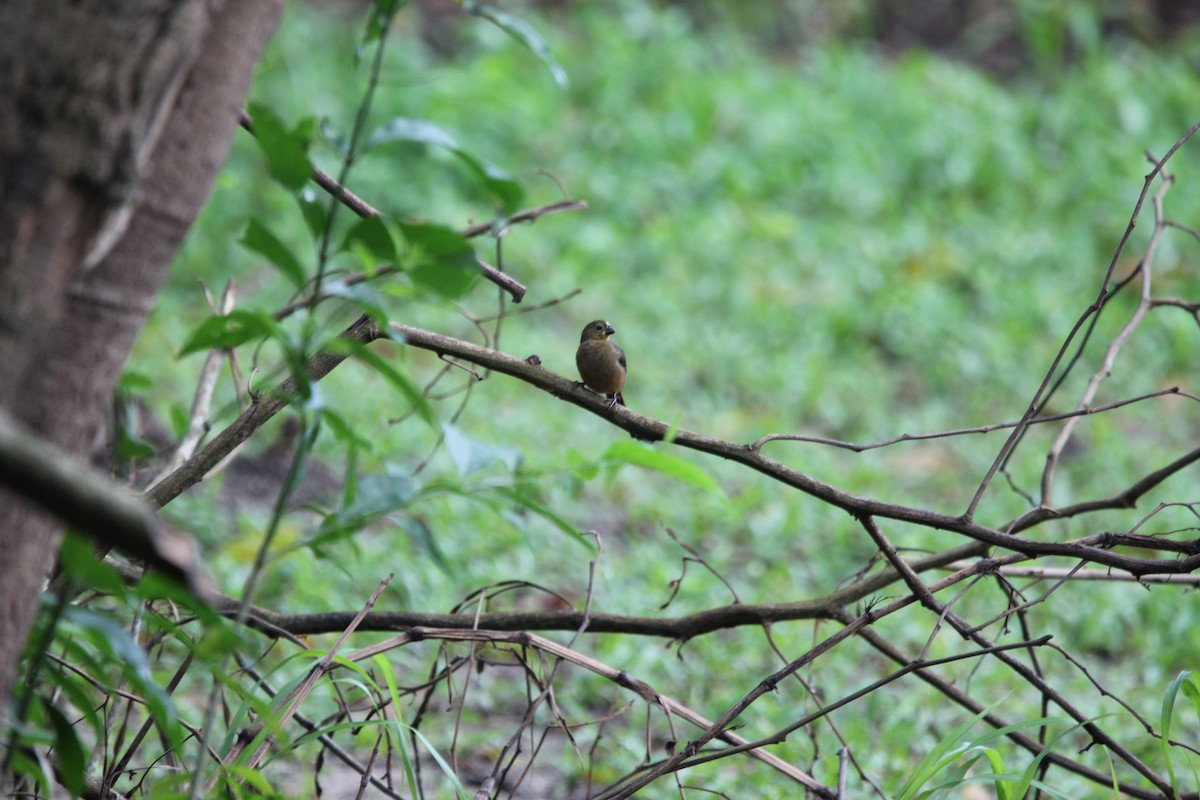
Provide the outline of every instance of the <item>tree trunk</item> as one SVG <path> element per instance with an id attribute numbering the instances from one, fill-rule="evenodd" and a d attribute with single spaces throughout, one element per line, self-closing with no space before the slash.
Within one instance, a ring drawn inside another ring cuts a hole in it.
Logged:
<path id="1" fill-rule="evenodd" d="M 0 8 L 0 162 L 0 404 L 35 433 L 72 453 L 87 454 L 126 358 L 153 305 L 171 260 L 208 194 L 227 155 L 241 105 L 263 48 L 283 9 L 280 0 L 5 0 Z M 0 709 L 11 691 L 45 577 L 53 562 L 61 534 L 59 522 L 15 497 L 0 493 Z"/>

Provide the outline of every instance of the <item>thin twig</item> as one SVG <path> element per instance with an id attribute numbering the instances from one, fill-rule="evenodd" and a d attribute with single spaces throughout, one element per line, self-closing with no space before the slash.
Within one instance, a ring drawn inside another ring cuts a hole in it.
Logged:
<path id="1" fill-rule="evenodd" d="M 1101 308 L 1113 274 L 1136 225 L 1146 198 L 1153 183 L 1170 159 L 1200 128 L 1199 121 L 1173 144 L 1164 157 L 1156 162 L 1152 170 L 1146 175 L 1142 189 L 1131 213 L 1130 219 L 1109 263 L 1096 300 L 1083 312 L 1063 342 L 1032 399 L 1022 420 L 1006 440 L 973 496 L 962 517 L 967 520 L 973 519 L 978 505 L 1000 466 L 1005 462 L 1039 408 L 1039 403 L 1076 335 L 1087 320 Z"/>
<path id="2" fill-rule="evenodd" d="M 1164 172 L 1160 187 L 1153 197 L 1155 226 L 1141 263 L 1142 288 L 1140 301 L 1130 319 L 1107 348 L 1100 367 L 1091 377 L 1075 411 L 1084 411 L 1090 406 L 1102 382 L 1111 375 L 1117 355 L 1140 325 L 1150 309 L 1152 265 L 1164 230 L 1162 202 L 1165 194 L 1174 183 L 1174 178 Z M 1074 417 L 1066 422 L 1047 454 L 1041 487 L 1041 505 L 1051 507 L 1052 481 L 1056 466 L 1080 418 Z"/>
<path id="3" fill-rule="evenodd" d="M 551 657 L 569 662 L 604 678 L 638 695 L 650 705 L 701 728 L 711 728 L 713 723 L 686 706 L 656 691 L 648 684 L 591 657 L 540 636 L 524 632 L 507 632 L 490 630 L 414 628 L 406 633 L 347 654 L 347 660 L 358 662 L 370 658 L 379 653 L 415 642 L 427 640 L 508 643 L 535 649 Z M 793 780 L 815 791 L 829 791 L 806 773 L 768 752 L 750 751 L 750 756 L 767 764 Z M 728 731 L 713 734 L 722 741 L 735 746 L 746 743 L 745 739 Z"/>
<path id="4" fill-rule="evenodd" d="M 1172 789 L 1169 784 L 1128 748 L 1107 733 L 1088 715 L 1078 708 L 1027 665 L 1013 658 L 1007 652 L 995 652 L 994 656 L 1038 692 L 1040 696 L 1051 701 L 1083 728 L 1096 742 L 1104 746 L 1167 796 L 1171 796 Z M 926 587 L 906 563 L 899 556 L 872 518 L 859 518 L 860 522 L 892 566 L 902 575 L 914 594 L 949 623 L 961 636 L 981 647 L 992 647 L 992 642 L 970 628 L 962 619 L 942 608 L 934 597 L 930 587 Z"/>
<path id="5" fill-rule="evenodd" d="M 898 443 L 946 438 L 975 434 L 985 434 L 999 430 L 1017 427 L 1022 424 L 1020 420 L 924 434 L 903 434 L 887 439 L 865 444 L 860 444 L 823 437 L 797 434 L 768 434 L 747 446 L 758 451 L 763 445 L 772 441 L 794 441 L 827 445 L 856 452 L 863 452 L 890 446 Z M 1030 426 L 1082 417 L 1102 413 L 1147 400 L 1168 396 L 1183 396 L 1200 402 L 1200 398 L 1183 391 L 1178 386 L 1165 389 L 1098 406 L 1081 408 L 1065 413 L 1036 417 L 1026 422 Z"/>
<path id="6" fill-rule="evenodd" d="M 221 364 L 228 354 L 226 350 L 211 350 L 207 355 L 199 376 L 189 415 L 188 426 L 185 434 L 160 472 L 146 488 L 151 489 L 166 476 L 180 467 L 194 452 L 199 443 L 208 430 L 208 422 L 213 398 Z M 234 280 L 227 283 L 219 308 L 213 310 L 218 314 L 227 315 L 233 310 L 236 296 Z"/>

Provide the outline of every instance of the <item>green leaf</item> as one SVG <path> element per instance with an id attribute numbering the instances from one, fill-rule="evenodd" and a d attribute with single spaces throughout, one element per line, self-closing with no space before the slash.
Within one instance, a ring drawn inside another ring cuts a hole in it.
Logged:
<path id="1" fill-rule="evenodd" d="M 124 582 L 113 566 L 98 558 L 92 541 L 74 532 L 69 532 L 63 539 L 59 553 L 59 558 L 64 574 L 70 577 L 86 587 L 98 590 L 115 597 L 124 597 L 127 593 Z"/>
<path id="2" fill-rule="evenodd" d="M 383 37 L 386 33 L 393 16 L 407 4 L 408 0 L 373 0 L 371 10 L 367 18 L 367 25 L 359 47 L 366 45 Z"/>
<path id="3" fill-rule="evenodd" d="M 630 441 L 621 441 L 613 444 L 605 454 L 605 459 L 628 464 L 656 471 L 704 490 L 721 497 L 725 496 L 719 485 L 706 471 L 683 459 Z"/>
<path id="4" fill-rule="evenodd" d="M 515 470 L 521 463 L 521 454 L 515 448 L 491 445 L 469 437 L 456 427 L 447 423 L 443 426 L 444 440 L 448 450 L 460 474 L 464 477 L 485 468 L 501 460 L 510 470 Z"/>
<path id="5" fill-rule="evenodd" d="M 438 543 L 433 531 L 427 522 L 420 517 L 405 515 L 397 520 L 398 524 L 408 535 L 410 540 L 418 550 L 431 560 L 438 569 L 447 576 L 451 576 L 455 574 L 454 564 L 448 559 Z"/>
<path id="6" fill-rule="evenodd" d="M 63 667 L 47 670 L 45 674 L 52 684 L 55 692 L 60 693 L 76 712 L 82 715 L 82 721 L 92 728 L 95 733 L 102 730 L 103 721 L 97 710 L 102 704 L 97 698 L 95 687 L 85 679 Z"/>
<path id="7" fill-rule="evenodd" d="M 349 285 L 342 281 L 332 281 L 323 287 L 322 292 L 331 297 L 339 297 L 352 302 L 363 312 L 385 328 L 388 322 L 388 315 L 381 299 L 371 286 L 361 283 Z"/>
<path id="8" fill-rule="evenodd" d="M 1181 689 L 1191 683 L 1191 672 L 1186 670 L 1178 673 L 1168 686 L 1164 692 L 1160 716 L 1160 745 L 1165 763 L 1167 767 L 1169 779 L 1172 786 L 1178 786 L 1171 754 L 1170 734 L 1173 721 L 1175 701 Z"/>
<path id="9" fill-rule="evenodd" d="M 228 314 L 210 316 L 197 327 L 180 352 L 179 358 L 191 353 L 218 349 L 229 349 L 259 338 L 278 335 L 279 329 L 274 319 L 264 312 L 241 310 L 234 310 Z"/>
<path id="10" fill-rule="evenodd" d="M 53 785 L 50 774 L 42 768 L 50 766 L 45 762 L 29 756 L 30 751 L 25 748 L 15 748 L 7 751 L 10 771 L 16 775 L 24 775 L 37 789 L 37 797 L 48 793 L 48 787 Z"/>
<path id="11" fill-rule="evenodd" d="M 260 103 L 251 103 L 249 107 L 254 137 L 267 161 L 269 173 L 273 178 L 290 191 L 297 191 L 304 187 L 313 174 L 313 167 L 307 155 L 304 144 L 299 136 L 288 130 L 280 118 L 266 106 Z"/>
<path id="12" fill-rule="evenodd" d="M 385 145 L 402 142 L 421 144 L 438 147 L 447 150 L 464 163 L 504 212 L 512 212 L 518 208 L 524 196 L 524 191 L 519 181 L 509 173 L 501 168 L 483 161 L 459 145 L 456 140 L 434 123 L 424 120 L 398 117 L 390 120 L 374 131 L 364 147 L 364 153 Z"/>
<path id="13" fill-rule="evenodd" d="M 115 456 L 118 462 L 127 463 L 138 460 L 150 459 L 157 453 L 157 449 L 143 439 L 137 436 L 128 428 L 123 427 L 119 431 L 115 445 Z"/>
<path id="14" fill-rule="evenodd" d="M 186 408 L 180 403 L 175 402 L 170 405 L 168 412 L 170 428 L 173 435 L 177 438 L 182 438 L 190 424 L 190 409 Z"/>
<path id="15" fill-rule="evenodd" d="M 240 241 L 242 245 L 263 256 L 276 267 L 298 287 L 304 286 L 307 281 L 306 270 L 291 250 L 256 218 L 252 218 Z"/>
<path id="16" fill-rule="evenodd" d="M 964 771 L 953 766 L 957 763 L 961 765 L 963 760 L 976 760 L 990 749 L 984 746 L 1000 740 L 1017 731 L 1044 728 L 1059 721 L 1053 718 L 1036 718 L 986 732 L 973 739 L 967 739 L 967 735 L 974 726 L 1003 702 L 1001 698 L 961 726 L 950 731 L 920 763 L 915 766 L 911 775 L 900 792 L 893 794 L 900 800 L 910 800 L 934 796 L 940 786 L 954 786 L 962 782 Z M 948 777 L 932 787 L 926 785 L 945 770 L 949 770 Z M 998 772 L 995 777 L 1000 781 L 1011 781 L 1014 776 Z M 988 755 L 994 766 L 1002 767 L 1002 762 Z M 1010 796 L 1014 796 L 1011 787 L 1002 787 Z M 1039 760 L 1049 752 L 1048 748 L 1039 755 Z M 988 777 L 972 775 L 972 779 Z"/>
<path id="17" fill-rule="evenodd" d="M 406 506 L 417 493 L 422 484 L 407 471 L 398 466 L 388 465 L 383 473 L 372 474 L 360 479 L 356 498 L 350 505 L 339 512 L 339 516 L 355 519 L 377 518 Z"/>
<path id="18" fill-rule="evenodd" d="M 126 464 L 137 461 L 152 459 L 158 451 L 155 447 L 134 434 L 127 428 L 121 428 L 118 432 L 114 448 L 114 457 L 117 463 Z"/>
<path id="19" fill-rule="evenodd" d="M 971 745 L 963 741 L 973 727 L 1004 700 L 997 701 L 960 726 L 949 731 L 923 759 L 913 768 L 909 778 L 898 793 L 892 794 L 901 800 L 913 800 L 922 795 L 921 790 L 933 777 L 947 765 L 971 749 Z"/>
<path id="20" fill-rule="evenodd" d="M 458 298 L 467 292 L 480 275 L 475 252 L 469 242 L 455 231 L 441 225 L 416 223 L 401 223 L 400 227 L 409 247 L 407 272 L 416 284 L 433 291 L 449 299 Z"/>
<path id="21" fill-rule="evenodd" d="M 359 433 L 358 429 L 347 419 L 332 409 L 327 409 L 324 413 L 324 420 L 339 443 L 344 444 L 352 452 L 362 449 L 371 452 L 373 441 Z"/>
<path id="22" fill-rule="evenodd" d="M 569 82 L 566 72 L 557 61 L 540 35 L 526 22 L 498 8 L 471 0 L 463 0 L 463 9 L 473 15 L 488 20 L 524 46 L 546 65 L 557 85 L 565 89 Z"/>
<path id="23" fill-rule="evenodd" d="M 55 746 L 59 768 L 58 774 L 65 788 L 74 796 L 81 796 L 85 785 L 86 757 L 73 726 L 60 710 L 47 701 L 44 705 L 46 713 L 53 725 L 55 736 Z"/>
<path id="24" fill-rule="evenodd" d="M 464 434 L 456 427 L 447 423 L 443 425 L 444 439 L 447 449 L 461 476 L 465 476 L 483 469 L 495 461 L 495 456 L 487 445 L 472 439 Z"/>
<path id="25" fill-rule="evenodd" d="M 435 430 L 441 430 L 435 413 L 419 387 L 403 372 L 394 367 L 384 359 L 362 343 L 341 339 L 334 339 L 325 348 L 331 352 L 346 352 L 352 355 L 378 373 L 403 395 L 414 407 L 418 415 Z"/>
<path id="26" fill-rule="evenodd" d="M 156 385 L 154 379 L 144 373 L 139 372 L 132 370 L 126 370 L 120 377 L 116 389 L 123 392 L 132 392 L 138 390 L 145 390 L 153 388 Z"/>
<path id="27" fill-rule="evenodd" d="M 223 786 L 227 793 L 225 796 L 235 797 L 240 796 L 257 796 L 271 798 L 280 798 L 279 794 L 275 792 L 269 780 L 258 770 L 239 763 L 224 767 L 225 773 L 221 777 L 226 782 Z M 239 792 L 236 787 L 243 783 L 255 791 Z M 257 740 L 253 744 L 258 745 Z"/>
<path id="28" fill-rule="evenodd" d="M 430 741 L 418 730 L 405 726 L 413 736 L 426 750 L 434 761 L 441 769 L 446 780 L 458 800 L 472 800 L 473 795 L 466 790 L 455 771 Z"/>
<path id="29" fill-rule="evenodd" d="M 496 461 L 494 453 L 486 444 L 472 439 L 464 434 L 456 427 L 447 423 L 443 425 L 444 439 L 448 451 L 461 476 L 466 476 L 485 468 Z"/>
<path id="30" fill-rule="evenodd" d="M 381 217 L 367 217 L 359 220 L 347 231 L 341 246 L 341 250 L 349 250 L 357 254 L 368 270 L 382 264 L 394 263 L 397 259 L 395 244 L 387 227 Z"/>
<path id="31" fill-rule="evenodd" d="M 1193 710 L 1196 714 L 1197 718 L 1200 719 L 1200 686 L 1197 685 L 1196 679 L 1189 674 L 1189 678 L 1182 684 L 1181 688 L 1183 693 L 1193 704 Z"/>
<path id="32" fill-rule="evenodd" d="M 546 520 L 591 552 L 595 553 L 595 541 L 591 538 L 584 536 L 578 528 L 554 512 L 547 506 L 541 504 L 528 495 L 503 486 L 493 488 L 494 492 L 501 497 L 514 502 Z M 478 495 L 463 494 L 469 498 L 478 499 Z"/>
<path id="33" fill-rule="evenodd" d="M 375 654 L 371 659 L 377 671 L 384 679 L 392 705 L 392 709 L 399 718 L 406 705 L 399 693 L 392 665 L 384 654 Z"/>
<path id="34" fill-rule="evenodd" d="M 209 605 L 199 600 L 175 579 L 165 576 L 156 570 L 146 570 L 134 588 L 134 595 L 143 600 L 150 601 L 169 600 L 173 605 L 187 610 L 190 617 L 205 625 L 212 626 L 219 625 L 223 618 Z M 174 624 L 165 617 L 153 615 L 146 618 L 160 628 L 176 632 Z M 176 637 L 184 642 L 190 641 L 190 637 L 181 635 Z"/>
<path id="35" fill-rule="evenodd" d="M 154 681 L 150 664 L 144 652 L 132 638 L 111 619 L 86 609 L 72 606 L 67 608 L 64 614 L 64 622 L 68 622 L 116 664 L 121 665 L 127 678 L 136 691 L 145 701 L 150 714 L 173 747 L 181 746 L 184 733 L 173 705 L 164 690 Z"/>
<path id="36" fill-rule="evenodd" d="M 578 480 L 587 481 L 594 479 L 599 474 L 600 468 L 595 461 L 577 448 L 567 448 L 565 465 Z"/>
<path id="37" fill-rule="evenodd" d="M 1007 787 L 1011 798 L 1021 798 L 1026 797 L 1030 788 L 1035 782 L 1041 764 L 1059 742 L 1067 736 L 1095 719 L 1079 722 L 1066 727 L 1046 743 L 1044 747 L 1028 765 L 1016 785 Z"/>

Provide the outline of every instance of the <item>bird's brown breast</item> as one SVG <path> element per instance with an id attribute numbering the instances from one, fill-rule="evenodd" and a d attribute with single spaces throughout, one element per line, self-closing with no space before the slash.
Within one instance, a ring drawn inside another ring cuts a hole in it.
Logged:
<path id="1" fill-rule="evenodd" d="M 606 339 L 583 341 L 576 352 L 576 363 L 581 377 L 586 385 L 595 391 L 610 395 L 621 391 L 625 382 L 626 371 L 621 362 L 619 349 Z"/>

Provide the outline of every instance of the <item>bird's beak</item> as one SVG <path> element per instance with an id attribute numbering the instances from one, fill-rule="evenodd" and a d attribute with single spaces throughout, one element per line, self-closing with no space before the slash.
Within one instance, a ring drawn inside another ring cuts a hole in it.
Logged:
<path id="1" fill-rule="evenodd" d="M 606 324 L 605 330 L 605 334 L 608 336 L 614 335 L 617 330 L 610 325 Z"/>

